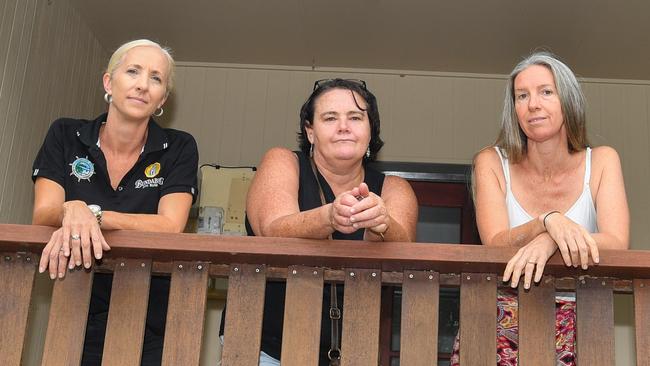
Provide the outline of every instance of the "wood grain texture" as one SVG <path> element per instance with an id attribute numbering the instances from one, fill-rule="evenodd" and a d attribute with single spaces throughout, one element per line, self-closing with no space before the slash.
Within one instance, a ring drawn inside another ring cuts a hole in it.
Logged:
<path id="1" fill-rule="evenodd" d="M 151 260 L 120 259 L 114 270 L 106 334 L 102 360 L 102 366 L 117 366 L 140 365 L 145 328 L 149 290 L 151 277 Z"/>
<path id="2" fill-rule="evenodd" d="M 32 256 L 13 253 L 0 253 L 0 299 L 0 353 L 3 365 L 21 365 L 21 356 L 25 341 L 28 314 L 34 279 L 35 268 L 38 259 Z"/>
<path id="3" fill-rule="evenodd" d="M 174 262 L 174 268 L 172 273 L 166 322 L 162 361 L 162 366 L 187 365 L 185 366 L 199 365 L 207 296 L 208 272 L 207 264 L 202 262 L 179 262 Z"/>
<path id="4" fill-rule="evenodd" d="M 614 339 L 613 283 L 611 279 L 585 278 L 578 280 L 576 295 L 576 319 L 577 327 L 576 344 L 577 365 L 604 366 L 610 366 L 615 364 Z"/>
<path id="5" fill-rule="evenodd" d="M 400 364 L 416 366 L 429 366 L 437 364 L 437 359 L 439 303 L 439 277 L 438 273 L 427 271 L 405 271 L 402 292 L 402 302 L 400 348 Z"/>
<path id="6" fill-rule="evenodd" d="M 265 267 L 261 265 L 232 264 L 229 278 L 224 333 L 224 345 L 222 355 L 222 366 L 258 366 L 261 341 L 261 334 L 264 306 L 266 279 Z"/>
<path id="7" fill-rule="evenodd" d="M 241 237 L 188 234 L 154 233 L 135 231 L 113 231 L 105 233 L 106 240 L 111 243 L 112 250 L 107 255 L 107 259 L 120 257 L 145 258 L 161 261 L 183 260 L 194 261 L 209 261 L 213 263 L 253 263 L 284 267 L 298 263 L 310 266 L 337 268 L 380 268 L 384 271 L 423 270 L 434 268 L 441 273 L 458 273 L 462 272 L 491 273 L 502 272 L 509 259 L 516 253 L 516 248 L 472 245 L 440 244 L 433 246 L 426 243 L 367 242 L 336 240 L 326 246 L 319 240 L 312 240 L 291 238 Z M 650 251 L 638 250 L 602 250 L 600 264 L 590 268 L 590 275 L 623 278 L 650 278 Z M 49 227 L 24 225 L 0 224 L 0 251 L 23 251 L 40 252 L 49 239 L 53 229 Z M 567 268 L 557 253 L 546 264 L 545 273 L 556 276 L 574 276 L 581 273 L 579 269 Z"/>
<path id="8" fill-rule="evenodd" d="M 65 366 L 76 365 L 80 364 L 83 347 L 92 286 L 93 272 L 80 269 L 68 271 L 64 278 L 55 282 L 53 289 L 52 299 L 42 362 L 42 366 Z"/>
<path id="9" fill-rule="evenodd" d="M 497 276 L 493 274 L 473 273 L 462 273 L 461 278 L 460 301 L 460 364 L 464 366 L 494 366 L 496 359 L 496 306 Z"/>
<path id="10" fill-rule="evenodd" d="M 288 270 L 282 339 L 282 347 L 281 362 L 283 366 L 318 366 L 321 326 L 323 291 L 323 269 L 314 267 L 291 266 Z"/>
<path id="11" fill-rule="evenodd" d="M 635 321 L 636 343 L 636 352 L 637 366 L 650 366 L 650 280 L 634 280 L 634 301 Z"/>
<path id="12" fill-rule="evenodd" d="M 379 337 L 381 285 L 381 274 L 380 270 L 358 269 L 346 269 L 345 287 L 341 341 L 341 366 L 377 366 L 379 359 Z"/>
<path id="13" fill-rule="evenodd" d="M 519 329 L 519 366 L 556 366 L 555 335 L 556 322 L 555 305 L 555 283 L 552 277 L 545 276 L 539 284 L 532 286 L 530 290 L 525 290 L 521 282 L 518 293 Z"/>

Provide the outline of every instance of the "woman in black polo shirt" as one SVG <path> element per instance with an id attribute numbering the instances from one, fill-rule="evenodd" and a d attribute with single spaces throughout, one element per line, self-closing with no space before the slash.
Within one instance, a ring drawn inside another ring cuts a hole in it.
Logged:
<path id="1" fill-rule="evenodd" d="M 94 258 L 101 259 L 104 251 L 110 249 L 102 234 L 102 230 L 125 229 L 164 232 L 180 232 L 184 229 L 190 207 L 195 197 L 198 154 L 195 138 L 185 132 L 161 128 L 151 117 L 163 115 L 163 105 L 172 89 L 174 62 L 168 51 L 150 40 L 136 40 L 123 45 L 111 56 L 103 80 L 108 112 L 91 121 L 66 118 L 56 120 L 52 125 L 34 162 L 33 179 L 35 183 L 34 224 L 58 226 L 43 251 L 39 267 L 41 273 L 48 270 L 52 279 L 64 277 L 67 268 L 78 266 L 91 267 Z M 101 364 L 101 354 L 108 310 L 111 281 L 110 275 L 95 274 L 82 364 Z M 154 277 L 152 281 L 142 364 L 159 364 L 162 353 L 162 343 L 169 282 L 168 278 Z"/>

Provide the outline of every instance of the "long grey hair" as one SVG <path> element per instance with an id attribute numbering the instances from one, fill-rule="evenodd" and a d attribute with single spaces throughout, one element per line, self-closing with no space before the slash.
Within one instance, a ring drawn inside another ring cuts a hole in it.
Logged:
<path id="1" fill-rule="evenodd" d="M 516 65 L 509 77 L 506 88 L 500 133 L 494 144 L 504 150 L 509 160 L 513 163 L 521 162 L 527 150 L 527 138 L 520 126 L 515 108 L 514 82 L 519 73 L 533 65 L 539 65 L 548 68 L 554 76 L 555 84 L 560 101 L 563 119 L 567 133 L 567 142 L 569 151 L 574 152 L 583 150 L 589 145 L 586 130 L 585 99 L 580 86 L 574 74 L 569 67 L 559 60 L 553 54 L 546 52 L 535 52 Z"/>

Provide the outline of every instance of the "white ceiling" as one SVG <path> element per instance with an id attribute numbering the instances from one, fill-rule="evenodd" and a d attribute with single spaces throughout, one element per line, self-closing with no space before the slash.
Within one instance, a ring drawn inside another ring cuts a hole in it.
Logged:
<path id="1" fill-rule="evenodd" d="M 650 0 L 549 0 L 545 1 L 513 0 L 164 0 L 69 0 L 86 20 L 98 39 L 108 51 L 127 40 L 146 37 L 171 47 L 177 61 L 381 69 L 464 72 L 502 74 L 509 72 L 520 59 L 534 49 L 543 48 L 558 54 L 581 77 L 650 80 Z"/>

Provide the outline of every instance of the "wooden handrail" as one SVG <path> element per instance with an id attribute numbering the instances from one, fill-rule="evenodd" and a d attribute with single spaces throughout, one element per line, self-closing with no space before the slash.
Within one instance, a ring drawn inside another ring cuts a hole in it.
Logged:
<path id="1" fill-rule="evenodd" d="M 290 265 L 300 265 L 336 268 L 375 268 L 384 271 L 401 272 L 408 269 L 417 270 L 434 270 L 444 273 L 478 272 L 485 273 L 501 273 L 508 261 L 516 253 L 516 248 L 472 245 L 386 242 L 341 241 L 329 241 L 287 238 L 246 237 L 159 233 L 132 231 L 106 231 L 104 235 L 112 250 L 106 253 L 105 258 L 145 258 L 163 262 L 180 261 L 203 261 L 217 264 L 230 263 L 264 264 L 268 266 L 286 267 Z M 567 268 L 558 253 L 551 258 L 545 268 L 545 273 L 559 277 L 580 275 L 626 279 L 650 278 L 650 251 L 638 250 L 600 250 L 600 264 L 585 271 L 578 268 Z M 0 251 L 40 253 L 55 228 L 43 226 L 0 224 Z"/>
<path id="2" fill-rule="evenodd" d="M 497 278 L 517 248 L 467 245 L 387 242 L 331 241 L 279 238 L 241 237 L 120 231 L 108 231 L 103 234 L 112 249 L 94 271 L 71 271 L 63 281 L 55 281 L 43 359 L 44 364 L 60 365 L 79 364 L 86 317 L 77 315 L 87 313 L 94 272 L 108 271 L 114 274 L 104 359 L 106 365 L 138 365 L 147 306 L 147 291 L 152 273 L 163 273 L 171 277 L 163 363 L 197 365 L 206 303 L 208 276 L 229 277 L 228 310 L 225 333 L 224 365 L 257 365 L 266 279 L 282 278 L 288 281 L 284 325 L 287 338 L 283 340 L 283 365 L 316 365 L 319 331 L 321 295 L 324 281 L 344 281 L 346 292 L 342 340 L 343 366 L 377 365 L 380 290 L 382 283 L 403 285 L 402 340 L 401 358 L 410 365 L 430 365 L 435 363 L 436 349 L 420 352 L 437 340 L 439 286 L 460 286 L 461 363 L 468 365 L 492 363 L 495 353 L 494 338 L 484 336 L 494 333 Z M 646 346 L 650 321 L 646 311 L 650 306 L 650 251 L 626 250 L 601 250 L 601 264 L 584 271 L 578 268 L 567 268 L 557 253 L 546 265 L 544 282 L 530 291 L 520 291 L 520 355 L 527 364 L 554 364 L 555 290 L 576 291 L 579 362 L 592 365 L 610 365 L 613 361 L 613 290 L 634 293 L 637 330 L 637 359 L 650 359 Z M 7 355 L 7 364 L 20 365 L 36 261 L 55 228 L 40 226 L 0 224 L 0 292 L 3 296 L 0 300 L 0 326 L 9 331 L 0 335 L 0 353 Z M 469 346 L 472 352 L 461 352 Z M 60 337 L 61 332 L 72 336 Z"/>

